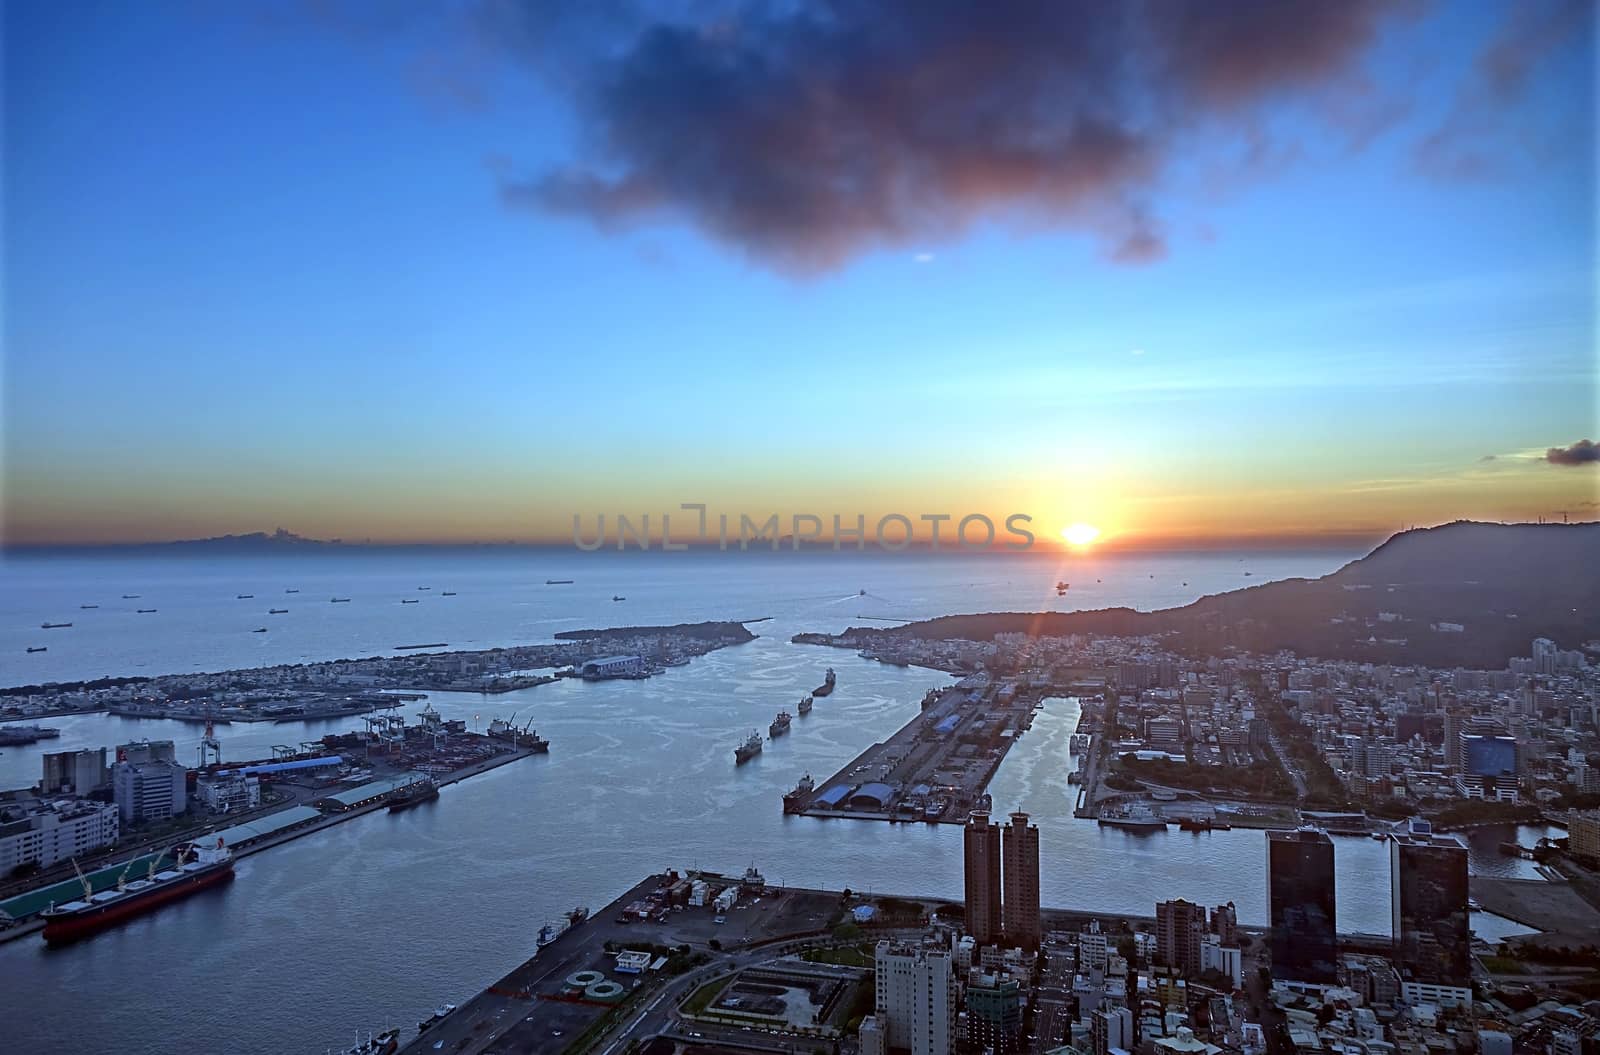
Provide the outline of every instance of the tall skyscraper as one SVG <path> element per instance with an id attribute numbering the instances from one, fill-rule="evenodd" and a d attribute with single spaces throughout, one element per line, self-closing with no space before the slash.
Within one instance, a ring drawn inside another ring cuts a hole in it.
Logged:
<path id="1" fill-rule="evenodd" d="M 1336 912 L 1333 844 L 1326 832 L 1311 827 L 1291 831 L 1268 831 L 1268 894 L 1271 928 L 1272 973 L 1275 980 L 1315 985 L 1333 985 L 1336 981 L 1337 955 Z"/>
<path id="2" fill-rule="evenodd" d="M 1468 906 L 1468 853 L 1465 845 L 1453 836 L 1434 835 L 1426 822 L 1414 821 L 1409 832 L 1391 837 L 1390 852 L 1395 960 L 1403 981 L 1440 986 L 1468 987 L 1471 983 L 1471 939 Z"/>
<path id="3" fill-rule="evenodd" d="M 949 1055 L 954 1048 L 959 992 L 949 949 L 942 946 L 919 945 L 882 941 L 877 944 L 875 958 L 876 986 L 874 1019 L 885 1051 L 904 1050 L 913 1055 Z"/>
<path id="4" fill-rule="evenodd" d="M 1004 936 L 1010 944 L 1027 949 L 1037 948 L 1041 938 L 1040 908 L 1039 831 L 1028 823 L 1028 814 L 1014 811 L 1010 816 L 1010 824 L 1003 829 L 1003 895 L 1002 914 Z"/>
<path id="5" fill-rule="evenodd" d="M 964 831 L 964 861 L 966 930 L 980 946 L 1000 939 L 1002 931 L 1001 898 L 1001 840 L 999 826 L 991 822 L 989 812 L 973 811 Z"/>
<path id="6" fill-rule="evenodd" d="M 1179 899 L 1157 903 L 1156 908 L 1156 933 L 1157 949 L 1155 961 L 1158 965 L 1176 969 L 1188 977 L 1197 977 L 1202 971 L 1202 943 L 1206 935 L 1206 913 L 1204 907 Z"/>

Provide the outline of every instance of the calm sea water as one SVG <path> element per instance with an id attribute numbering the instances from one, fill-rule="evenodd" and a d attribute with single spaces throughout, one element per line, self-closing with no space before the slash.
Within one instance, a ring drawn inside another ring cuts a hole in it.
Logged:
<path id="1" fill-rule="evenodd" d="M 712 654 L 646 682 L 559 683 L 498 697 L 433 693 L 439 711 L 479 723 L 517 711 L 553 741 L 552 751 L 445 789 L 438 802 L 400 815 L 374 814 L 240 862 L 236 881 L 64 951 L 31 940 L 0 946 L 8 1042 L 31 1052 L 319 1052 L 361 1028 L 413 1023 L 442 1001 L 460 1002 L 532 953 L 538 925 L 576 904 L 603 905 L 649 871 L 693 865 L 736 872 L 753 862 L 774 882 L 960 897 L 960 829 L 784 817 L 780 797 L 804 771 L 821 778 L 916 714 L 924 690 L 952 680 L 939 672 L 877 665 L 845 651 L 789 644 L 797 630 L 836 630 L 869 616 L 917 618 L 952 612 L 1175 605 L 1239 584 L 1332 571 L 1353 554 L 1197 555 L 1090 561 L 1024 557 L 488 553 L 216 560 L 14 560 L 0 567 L 0 683 L 201 669 L 379 653 L 396 644 L 437 641 L 473 648 L 541 640 L 564 628 L 769 616 L 756 641 Z M 1078 705 L 1051 699 L 990 786 L 998 810 L 1027 809 L 1040 825 L 1045 904 L 1148 914 L 1162 897 L 1236 903 L 1242 921 L 1265 923 L 1264 835 L 1249 831 L 1132 835 L 1072 819 L 1067 746 Z M 1337 840 L 1340 929 L 1387 933 L 1389 910 L 1386 847 L 1372 839 Z M 181 757 L 193 757 L 200 732 L 193 725 L 88 716 L 50 720 L 64 732 L 50 749 L 109 745 L 137 736 L 177 740 Z M 816 684 L 826 666 L 837 668 L 840 687 L 751 764 L 734 768 L 733 744 Z M 359 724 L 349 721 L 221 728 L 225 757 L 241 758 Z M 1474 835 L 1474 871 L 1531 876 L 1526 865 L 1493 852 L 1504 831 Z M 42 746 L 0 753 L 0 788 L 36 782 Z M 41 621 L 73 621 L 72 630 L 38 631 Z M 1057 600 L 1053 582 L 1071 580 L 1069 597 Z M 573 586 L 544 586 L 545 578 L 574 578 Z M 24 655 L 42 636 L 50 652 Z M 267 606 L 292 609 L 268 621 Z"/>

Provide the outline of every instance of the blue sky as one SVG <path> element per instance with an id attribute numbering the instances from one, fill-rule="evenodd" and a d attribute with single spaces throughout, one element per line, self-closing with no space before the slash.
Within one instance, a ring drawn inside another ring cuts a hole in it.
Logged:
<path id="1" fill-rule="evenodd" d="M 1246 113 L 1205 114 L 1164 136 L 1159 172 L 1130 190 L 1157 220 L 1164 252 L 1132 265 L 1108 258 L 1105 199 L 1068 207 L 998 194 L 889 236 L 869 226 L 838 259 L 796 271 L 782 249 L 728 235 L 694 194 L 614 218 L 507 204 L 502 185 L 589 159 L 601 122 L 577 93 L 453 5 L 392 25 L 287 6 L 8 4 L 5 28 L 5 530 L 12 541 L 182 537 L 286 525 L 310 534 L 414 539 L 561 536 L 577 511 L 657 509 L 695 500 L 751 511 L 1029 511 L 1044 519 L 1089 519 L 1130 538 L 1372 531 L 1463 516 L 1524 517 L 1594 509 L 1595 467 L 1551 465 L 1543 452 L 1595 435 L 1593 22 L 1543 51 L 1523 93 L 1473 122 L 1500 171 L 1467 179 L 1422 171 L 1417 144 L 1452 120 L 1511 8 L 1444 3 L 1418 17 L 1388 16 L 1346 67 L 1370 83 L 1375 129 L 1365 139 L 1328 111 L 1352 95 L 1346 78 L 1321 97 L 1264 89 Z M 608 29 L 596 62 L 626 50 L 638 29 Z"/>

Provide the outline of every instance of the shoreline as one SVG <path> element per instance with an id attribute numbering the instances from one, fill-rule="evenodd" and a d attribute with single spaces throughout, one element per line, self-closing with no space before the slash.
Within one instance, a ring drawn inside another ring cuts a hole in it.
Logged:
<path id="1" fill-rule="evenodd" d="M 387 809 L 387 799 L 381 798 L 359 807 L 330 812 L 302 826 L 270 834 L 245 846 L 232 850 L 235 862 L 258 853 L 354 819 Z M 532 748 L 517 748 L 473 764 L 443 777 L 434 778 L 435 785 L 442 788 L 537 754 Z M 0 932 L 0 945 L 26 937 L 42 930 L 45 922 L 36 916 L 24 922 Z M 263 815 L 262 820 L 295 807 L 291 805 Z M 101 868 L 111 868 L 124 862 L 114 861 Z"/>

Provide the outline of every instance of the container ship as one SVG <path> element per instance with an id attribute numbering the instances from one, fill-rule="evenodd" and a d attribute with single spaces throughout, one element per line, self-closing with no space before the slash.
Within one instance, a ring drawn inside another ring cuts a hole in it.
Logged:
<path id="1" fill-rule="evenodd" d="M 173 851 L 175 859 L 171 867 L 156 872 L 157 862 L 152 862 L 150 875 L 128 883 L 120 879 L 115 888 L 95 893 L 74 860 L 74 867 L 83 886 L 83 898 L 58 905 L 52 904 L 39 914 L 45 923 L 43 937 L 47 943 L 60 944 L 88 937 L 128 919 L 151 911 L 168 902 L 186 897 L 200 890 L 230 880 L 233 874 L 233 857 L 220 838 L 213 848 L 180 843 Z"/>
<path id="2" fill-rule="evenodd" d="M 752 730 L 748 738 L 735 749 L 736 764 L 742 765 L 763 751 L 763 740 L 758 731 Z"/>
<path id="3" fill-rule="evenodd" d="M 774 739 L 789 732 L 793 717 L 786 711 L 780 711 L 769 726 L 769 734 Z"/>
<path id="4" fill-rule="evenodd" d="M 397 812 L 439 798 L 439 788 L 431 779 L 423 779 L 411 783 L 390 793 L 387 799 L 387 807 L 390 812 Z"/>
<path id="5" fill-rule="evenodd" d="M 824 683 L 812 691 L 813 697 L 824 697 L 829 695 L 834 690 L 836 678 L 833 668 L 828 668 L 825 673 Z"/>

